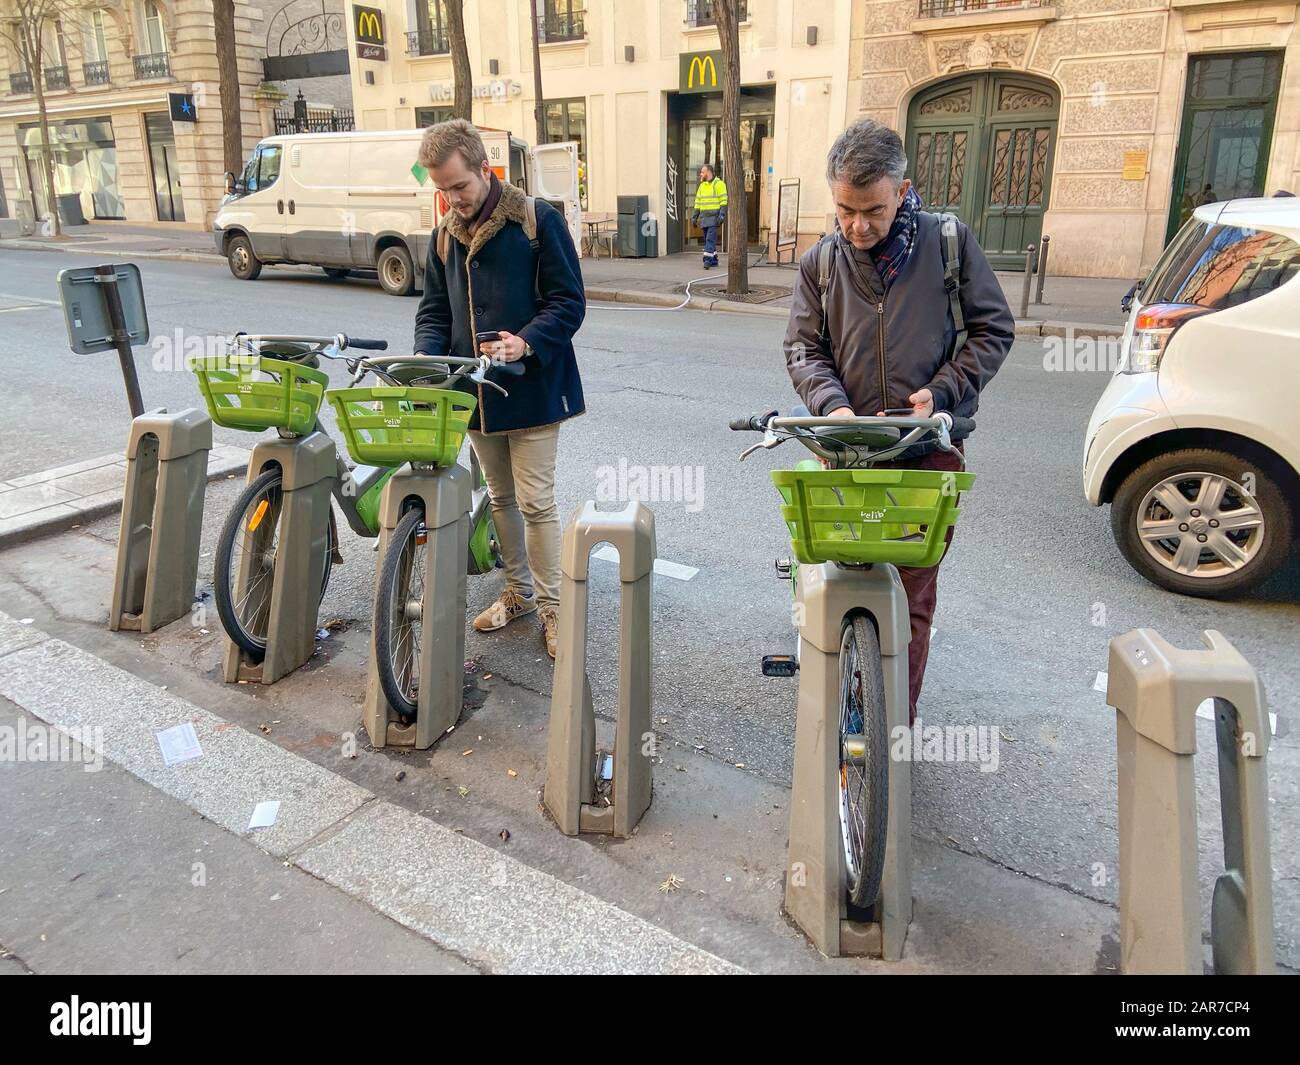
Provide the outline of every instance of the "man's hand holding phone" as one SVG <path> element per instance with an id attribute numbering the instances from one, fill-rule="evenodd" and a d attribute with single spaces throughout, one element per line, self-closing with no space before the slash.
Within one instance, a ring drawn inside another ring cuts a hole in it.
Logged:
<path id="1" fill-rule="evenodd" d="M 514 362 L 520 359 L 526 354 L 527 346 L 524 340 L 518 336 L 505 331 L 478 332 L 475 338 L 480 352 L 499 362 Z"/>

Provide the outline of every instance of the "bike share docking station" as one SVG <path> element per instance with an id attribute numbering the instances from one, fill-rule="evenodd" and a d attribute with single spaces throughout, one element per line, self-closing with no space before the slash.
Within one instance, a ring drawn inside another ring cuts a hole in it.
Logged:
<path id="1" fill-rule="evenodd" d="M 247 484 L 277 468 L 282 475 L 279 517 L 260 508 L 250 518 L 244 531 L 250 544 L 237 563 L 232 592 L 236 603 L 247 604 L 249 614 L 267 616 L 265 651 L 259 661 L 227 636 L 223 675 L 227 683 L 243 681 L 271 685 L 306 662 L 315 650 L 319 604 L 329 542 L 331 490 L 340 468 L 334 443 L 325 432 L 313 431 L 304 436 L 271 438 L 257 443 L 249 459 Z"/>
<path id="2" fill-rule="evenodd" d="M 127 465 L 109 624 L 111 631 L 128 630 L 149 633 L 189 613 L 194 603 L 209 455 L 213 443 L 212 422 L 205 412 L 192 408 L 171 414 L 161 409 L 134 418 L 126 451 Z"/>
<path id="3" fill-rule="evenodd" d="M 394 604 L 394 609 L 403 611 L 406 623 L 419 621 L 419 640 L 417 698 L 418 712 L 414 722 L 404 722 L 385 696 L 378 676 L 378 649 L 372 633 L 362 722 L 374 747 L 407 746 L 429 749 L 459 719 L 463 702 L 467 577 L 472 499 L 472 474 L 455 462 L 441 466 L 416 462 L 399 470 L 384 484 L 379 511 L 380 526 L 375 587 L 376 603 L 380 600 L 384 566 L 397 527 L 413 502 L 423 506 L 423 543 L 417 535 L 416 544 L 425 577 L 421 600 Z M 403 575 L 393 572 L 394 581 Z"/>
<path id="4" fill-rule="evenodd" d="M 127 464 L 109 623 L 110 630 L 149 633 L 189 613 L 194 602 L 209 454 L 213 444 L 212 422 L 205 412 L 191 408 L 172 413 L 163 408 L 145 413 L 132 348 L 148 342 L 150 333 L 140 271 L 133 263 L 60 270 L 58 282 L 71 350 L 80 355 L 116 350 L 133 418 L 126 449 Z"/>
<path id="5" fill-rule="evenodd" d="M 801 619 L 798 693 L 787 872 L 783 908 L 825 956 L 871 955 L 900 960 L 912 914 L 911 877 L 911 788 L 910 761 L 889 760 L 887 830 L 881 886 L 870 923 L 847 919 L 845 849 L 841 816 L 840 757 L 836 742 L 841 730 L 841 642 L 846 618 L 866 614 L 877 633 L 883 669 L 883 694 L 888 737 L 909 728 L 908 646 L 910 639 L 908 600 L 895 566 L 887 564 L 849 567 L 831 563 L 800 566 L 796 601 Z"/>
<path id="6" fill-rule="evenodd" d="M 1210 937 L 1214 974 L 1273 974 L 1275 965 L 1266 754 L 1271 734 L 1262 685 L 1244 657 L 1217 630 L 1203 632 L 1206 649 L 1186 650 L 1173 647 L 1151 629 L 1137 629 L 1110 641 L 1106 702 L 1116 710 L 1119 826 L 1119 881 L 1122 972 L 1127 973 L 1178 973 L 1196 975 L 1203 973 L 1195 773 L 1197 708 L 1206 700 L 1213 701 L 1225 872 L 1215 881 L 1211 906 Z"/>
<path id="7" fill-rule="evenodd" d="M 617 512 L 599 512 L 590 500 L 575 513 L 564 533 L 561 560 L 560 628 L 549 726 L 544 804 L 564 834 L 603 833 L 629 839 L 651 801 L 652 677 L 651 669 L 652 579 L 656 543 L 653 511 L 636 501 Z M 620 584 L 619 676 L 612 772 L 606 775 L 596 764 L 595 717 L 587 666 L 589 557 L 593 548 L 604 541 L 618 552 Z M 610 794 L 604 798 L 597 795 L 597 777 L 610 780 Z"/>

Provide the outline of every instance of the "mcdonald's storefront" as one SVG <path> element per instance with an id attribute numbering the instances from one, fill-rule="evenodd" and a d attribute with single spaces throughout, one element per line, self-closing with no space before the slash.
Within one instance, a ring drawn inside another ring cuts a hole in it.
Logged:
<path id="1" fill-rule="evenodd" d="M 583 206 L 589 218 L 617 216 L 619 197 L 646 196 L 660 255 L 694 250 L 703 240 L 690 218 L 701 164 L 710 162 L 722 176 L 722 64 L 712 0 L 682 0 L 656 5 L 596 3 L 592 0 L 537 0 L 545 140 L 578 142 Z M 787 213 L 785 256 L 810 246 L 826 228 L 831 206 L 823 175 L 826 150 L 850 113 L 850 3 L 817 0 L 809 9 L 768 0 L 748 0 L 740 27 L 741 168 L 748 195 L 747 219 L 750 244 L 769 242 L 777 224 L 778 186 L 795 178 L 801 183 L 795 220 Z M 442 4 L 437 0 L 362 0 L 366 8 L 380 12 L 386 56 L 369 55 L 355 21 L 349 23 L 353 99 L 360 129 L 415 129 L 449 116 L 454 81 Z M 465 3 L 470 64 L 474 75 L 473 120 L 481 126 L 507 130 L 530 142 L 537 141 L 530 2 L 509 0 L 505 4 Z"/>
<path id="2" fill-rule="evenodd" d="M 701 166 L 708 162 L 724 178 L 722 142 L 722 97 L 717 68 L 721 61 L 720 51 L 682 53 L 679 57 L 679 78 L 677 90 L 667 95 L 667 156 L 670 161 L 666 180 L 671 180 L 674 173 L 679 176 L 678 198 L 686 206 L 677 219 L 667 219 L 666 252 L 685 251 L 703 242 L 703 232 L 691 222 L 690 206 L 694 201 Z M 775 141 L 776 85 L 742 86 L 740 138 L 741 159 L 747 196 L 748 238 L 751 245 L 762 241 L 771 225 L 771 204 L 757 194 L 771 165 Z"/>

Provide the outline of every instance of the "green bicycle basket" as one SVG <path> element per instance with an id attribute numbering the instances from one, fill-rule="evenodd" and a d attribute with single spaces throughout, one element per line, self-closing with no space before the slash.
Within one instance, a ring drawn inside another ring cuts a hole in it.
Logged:
<path id="1" fill-rule="evenodd" d="M 258 355 L 219 355 L 193 358 L 190 363 L 213 421 L 228 428 L 258 432 L 273 427 L 301 435 L 312 431 L 329 379 L 325 373 L 303 365 Z"/>
<path id="2" fill-rule="evenodd" d="M 826 470 L 811 460 L 792 470 L 772 471 L 772 479 L 783 497 L 782 516 L 788 526 L 795 556 L 802 565 L 829 562 L 860 563 L 889 563 L 914 567 L 929 567 L 937 564 L 944 550 L 947 534 L 958 518 L 957 495 L 973 486 L 975 474 L 930 470 L 866 469 Z"/>
<path id="3" fill-rule="evenodd" d="M 345 436 L 349 453 L 356 462 L 373 466 L 399 466 L 407 462 L 425 463 L 443 467 L 455 464 L 477 399 L 467 392 L 422 387 L 373 386 L 368 387 L 328 390 L 325 395 L 338 413 L 338 426 Z"/>

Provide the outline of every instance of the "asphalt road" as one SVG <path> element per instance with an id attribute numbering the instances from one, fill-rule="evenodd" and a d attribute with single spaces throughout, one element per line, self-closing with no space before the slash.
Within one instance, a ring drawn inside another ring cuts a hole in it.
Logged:
<path id="1" fill-rule="evenodd" d="M 1086 418 L 1109 378 L 1103 373 L 1047 372 L 1042 344 L 1022 340 L 986 393 L 967 457 L 980 480 L 966 499 L 953 551 L 943 565 L 935 636 L 920 713 L 924 723 L 990 725 L 1000 730 L 999 771 L 984 774 L 971 764 L 916 766 L 914 816 L 917 833 L 1100 900 L 1115 902 L 1117 849 L 1113 713 L 1092 685 L 1106 665 L 1107 640 L 1136 626 L 1152 626 L 1174 644 L 1198 647 L 1201 629 L 1220 628 L 1260 671 L 1280 726 L 1270 756 L 1272 838 L 1280 959 L 1300 966 L 1300 759 L 1291 725 L 1299 709 L 1300 566 L 1295 563 L 1250 598 L 1223 604 L 1177 597 L 1147 584 L 1125 564 L 1111 538 L 1106 511 L 1090 508 L 1081 496 L 1080 467 Z M 562 431 L 558 494 L 565 517 L 624 465 L 691 470 L 687 498 L 654 501 L 660 557 L 700 570 L 690 581 L 656 578 L 655 713 L 669 732 L 773 780 L 789 781 L 795 682 L 764 679 L 757 670 L 760 653 L 793 650 L 788 584 L 774 579 L 772 560 L 789 552 L 768 471 L 802 457 L 792 444 L 737 464 L 739 450 L 756 438 L 727 431 L 730 417 L 790 404 L 793 397 L 780 359 L 781 322 L 735 315 L 614 309 L 593 305 L 577 341 L 589 411 Z M 114 355 L 71 356 L 55 301 L 56 270 L 93 261 L 81 255 L 0 251 L 0 363 L 6 370 L 0 480 L 115 450 L 124 443 L 129 418 Z M 167 343 L 137 352 L 146 406 L 198 403 L 193 377 L 182 368 L 185 348 L 230 331 L 336 333 L 387 337 L 398 351 L 410 337 L 415 301 L 390 298 L 369 281 L 329 282 L 318 272 L 268 269 L 257 283 L 239 283 L 216 264 L 142 263 L 153 332 Z M 548 693 L 550 667 L 530 623 L 489 639 L 472 635 L 470 649 L 502 677 Z M 609 708 L 616 605 L 615 567 L 593 563 L 592 667 L 598 705 Z M 1212 728 L 1204 722 L 1198 771 L 1204 887 L 1222 867 Z M 362 562 L 335 571 L 325 613 L 367 620 L 373 559 L 360 542 L 344 542 L 344 554 Z M 490 602 L 499 578 L 471 580 L 471 610 Z M 218 523 L 235 481 L 210 492 L 207 522 Z M 218 432 L 219 439 L 249 445 L 245 434 Z"/>

